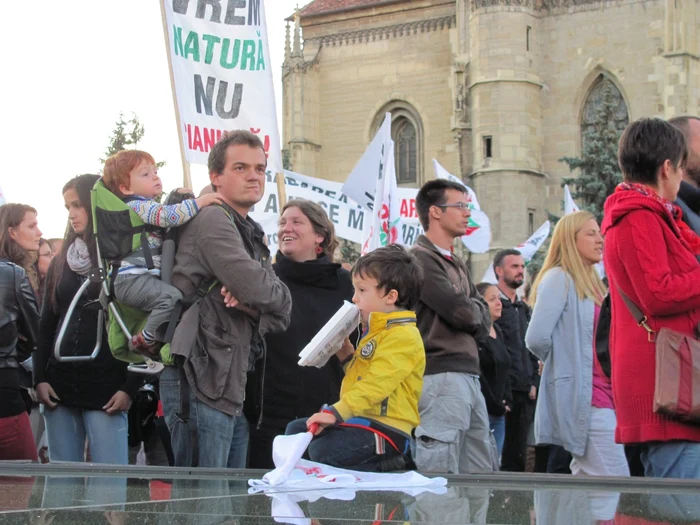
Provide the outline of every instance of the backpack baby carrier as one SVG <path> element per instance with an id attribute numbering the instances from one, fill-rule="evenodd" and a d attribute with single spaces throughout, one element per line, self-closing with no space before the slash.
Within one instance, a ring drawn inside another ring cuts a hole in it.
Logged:
<path id="1" fill-rule="evenodd" d="M 115 299 L 114 285 L 122 259 L 134 254 L 143 255 L 149 270 L 154 268 L 152 249 L 148 245 L 147 233 L 160 228 L 145 223 L 125 202 L 109 190 L 100 178 L 91 191 L 93 223 L 93 230 L 97 246 L 98 268 L 92 270 L 72 301 L 55 345 L 55 356 L 58 361 L 93 360 L 100 351 L 101 337 L 106 315 L 107 332 L 110 349 L 115 358 L 129 363 L 129 371 L 152 375 L 160 373 L 165 368 L 163 364 L 133 351 L 129 345 L 133 334 L 141 332 L 150 313 L 120 303 Z M 92 282 L 101 282 L 101 309 L 98 318 L 98 337 L 95 349 L 90 356 L 60 356 L 59 350 L 64 330 L 80 297 Z M 171 228 L 165 235 L 161 256 L 161 279 L 170 283 L 174 262 L 177 228 Z M 159 339 L 166 342 L 160 351 L 162 361 L 166 364 L 172 364 L 169 347 L 181 310 L 181 305 L 174 310 L 165 332 Z M 181 200 L 195 196 L 174 192 L 168 196 L 168 201 Z"/>

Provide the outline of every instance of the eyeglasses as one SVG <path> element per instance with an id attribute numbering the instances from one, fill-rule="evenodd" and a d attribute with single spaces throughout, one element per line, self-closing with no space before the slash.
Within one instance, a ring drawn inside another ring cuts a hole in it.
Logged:
<path id="1" fill-rule="evenodd" d="M 39 257 L 46 257 L 53 258 L 54 254 L 52 252 L 48 252 L 46 253 L 39 253 Z"/>
<path id="2" fill-rule="evenodd" d="M 457 203 L 451 204 L 436 205 L 437 207 L 445 209 L 448 208 L 457 208 L 458 210 L 463 212 L 471 209 L 471 205 L 467 203 L 461 202 Z"/>

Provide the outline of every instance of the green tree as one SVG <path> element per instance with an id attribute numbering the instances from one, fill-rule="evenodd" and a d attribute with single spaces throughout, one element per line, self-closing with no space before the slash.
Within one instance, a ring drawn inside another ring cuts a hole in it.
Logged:
<path id="1" fill-rule="evenodd" d="M 141 124 L 137 115 L 133 113 L 129 120 L 125 120 L 124 114 L 120 113 L 111 136 L 109 144 L 105 153 L 105 158 L 99 160 L 103 166 L 106 159 L 120 151 L 129 147 L 136 147 L 145 134 L 145 127 Z M 158 169 L 162 167 L 167 163 L 164 161 L 155 163 Z"/>
<path id="2" fill-rule="evenodd" d="M 563 178 L 562 185 L 570 185 L 573 197 L 582 209 L 592 212 L 599 222 L 602 221 L 604 204 L 607 197 L 613 193 L 616 187 L 623 179 L 619 168 L 617 159 L 618 141 L 627 122 L 625 107 L 625 118 L 620 119 L 621 98 L 615 87 L 608 81 L 601 85 L 599 103 L 592 107 L 593 117 L 583 130 L 581 158 L 565 157 L 558 160 L 567 164 L 572 173 L 578 170 L 578 176 Z"/>

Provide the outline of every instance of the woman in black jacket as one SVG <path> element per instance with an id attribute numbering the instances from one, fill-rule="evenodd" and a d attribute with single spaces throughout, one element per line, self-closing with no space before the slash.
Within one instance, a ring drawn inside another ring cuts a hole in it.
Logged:
<path id="1" fill-rule="evenodd" d="M 27 401 L 23 395 L 20 382 L 20 364 L 29 357 L 37 342 L 39 317 L 35 295 L 26 272 L 20 265 L 31 258 L 30 253 L 38 250 L 41 233 L 36 224 L 36 210 L 28 206 L 19 204 L 6 204 L 0 208 L 0 460 L 27 459 L 37 461 L 37 453 L 29 419 Z"/>
<path id="2" fill-rule="evenodd" d="M 494 432 L 499 458 L 502 452 L 505 436 L 505 413 L 510 410 L 509 404 L 512 400 L 509 377 L 510 363 L 510 356 L 502 333 L 494 322 L 501 317 L 502 305 L 498 287 L 489 283 L 479 283 L 476 288 L 489 305 L 489 310 L 493 324 L 489 336 L 483 341 L 479 341 L 479 357 L 481 372 L 480 380 L 482 393 L 485 399 L 489 416 L 490 428 Z"/>
<path id="3" fill-rule="evenodd" d="M 69 219 L 69 225 L 61 252 L 52 262 L 47 278 L 46 295 L 41 315 L 39 344 L 34 356 L 34 382 L 45 420 L 51 460 L 80 462 L 85 460 L 85 443 L 87 438 L 92 462 L 127 465 L 128 461 L 127 430 L 127 412 L 142 381 L 137 375 L 127 374 L 127 363 L 116 360 L 110 352 L 105 331 L 98 335 L 99 285 L 95 283 L 80 300 L 67 326 L 60 350 L 61 356 L 84 356 L 92 353 L 99 335 L 102 339 L 101 349 L 94 361 L 60 362 L 54 358 L 54 344 L 70 303 L 90 270 L 96 267 L 96 243 L 93 236 L 90 191 L 99 176 L 93 175 L 81 175 L 68 182 L 62 190 Z"/>
<path id="4" fill-rule="evenodd" d="M 272 455 L 272 442 L 275 436 L 284 434 L 287 424 L 293 420 L 313 414 L 326 402 L 338 401 L 343 374 L 341 362 L 334 355 L 322 369 L 298 366 L 299 353 L 342 305 L 344 300 L 351 301 L 354 292 L 349 271 L 342 269 L 340 264 L 333 263 L 333 253 L 337 246 L 333 224 L 320 205 L 307 200 L 293 199 L 283 208 L 278 231 L 279 250 L 273 267 L 278 276 L 289 288 L 292 298 L 291 322 L 286 332 L 266 335 L 267 355 L 265 367 L 258 367 L 258 385 L 262 384 L 263 399 L 258 400 L 256 413 L 252 419 L 249 456 L 249 467 L 254 468 L 273 468 Z"/>

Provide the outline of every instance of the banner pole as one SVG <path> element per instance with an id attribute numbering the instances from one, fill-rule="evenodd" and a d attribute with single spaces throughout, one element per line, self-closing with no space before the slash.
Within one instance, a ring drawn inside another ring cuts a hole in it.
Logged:
<path id="1" fill-rule="evenodd" d="M 276 180 L 278 195 L 279 206 L 279 210 L 280 216 L 282 208 L 286 205 L 287 200 L 286 196 L 285 177 L 283 172 L 276 174 Z"/>
<path id="2" fill-rule="evenodd" d="M 166 54 L 168 63 L 169 74 L 177 128 L 183 174 L 183 186 L 193 190 L 189 164 L 186 157 L 183 132 L 183 128 L 178 107 L 174 77 L 171 54 L 170 55 L 169 35 L 165 7 L 166 0 L 159 0 L 160 6 Z"/>

